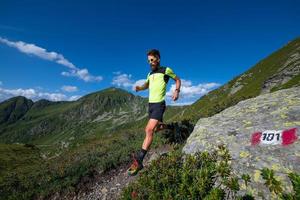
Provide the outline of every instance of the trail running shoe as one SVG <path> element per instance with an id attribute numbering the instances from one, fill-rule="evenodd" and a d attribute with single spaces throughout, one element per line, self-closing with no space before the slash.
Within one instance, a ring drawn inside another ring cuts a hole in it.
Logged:
<path id="1" fill-rule="evenodd" d="M 134 154 L 133 156 L 133 162 L 130 167 L 127 171 L 128 175 L 133 176 L 137 174 L 139 170 L 140 171 L 142 168 L 143 170 L 143 165 L 141 161 L 139 159 L 138 160 Z"/>

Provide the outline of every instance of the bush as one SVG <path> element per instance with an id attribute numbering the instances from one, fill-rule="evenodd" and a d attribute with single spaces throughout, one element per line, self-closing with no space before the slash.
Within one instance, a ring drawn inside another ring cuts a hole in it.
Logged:
<path id="1" fill-rule="evenodd" d="M 192 155 L 181 153 L 181 147 L 165 156 L 152 162 L 147 170 L 141 172 L 141 175 L 137 181 L 131 184 L 126 188 L 122 192 L 121 198 L 124 199 L 208 199 L 222 199 L 230 197 L 235 198 L 236 194 L 239 189 L 238 180 L 231 172 L 229 162 L 231 158 L 227 149 L 221 146 L 217 150 L 211 153 L 205 152 L 197 152 L 196 154 Z"/>
<path id="2" fill-rule="evenodd" d="M 136 181 L 129 184 L 128 187 L 124 188 L 121 195 L 121 199 L 173 199 L 203 199 L 207 200 L 230 199 L 234 199 L 253 200 L 254 198 L 251 194 L 247 193 L 241 196 L 236 194 L 240 189 L 239 180 L 243 181 L 247 189 L 249 188 L 249 183 L 252 180 L 248 174 L 243 174 L 240 178 L 233 174 L 230 164 L 231 157 L 228 150 L 223 145 L 219 146 L 216 150 L 211 153 L 205 152 L 198 152 L 193 155 L 182 153 L 182 145 L 175 145 L 176 150 L 169 153 L 152 162 L 146 170 L 140 172 L 140 176 Z M 270 191 L 282 199 L 289 199 L 293 200 L 300 199 L 300 175 L 293 173 L 289 174 L 294 190 L 291 194 L 284 193 L 281 187 L 281 182 L 275 180 L 273 170 L 263 169 L 261 171 L 266 186 L 270 189 Z M 243 194 L 241 191 L 239 194 Z"/>
<path id="3" fill-rule="evenodd" d="M 163 136 L 167 141 L 167 143 L 176 143 L 183 144 L 192 132 L 194 128 L 194 125 L 188 120 L 183 120 L 179 122 L 173 122 L 169 124 L 167 129 L 163 130 L 162 134 Z"/>
<path id="4" fill-rule="evenodd" d="M 292 184 L 293 188 L 293 192 L 289 193 L 284 192 L 283 188 L 282 187 L 282 183 L 274 177 L 274 171 L 266 168 L 264 168 L 261 170 L 261 174 L 263 178 L 265 181 L 265 185 L 269 188 L 270 192 L 276 195 L 281 199 L 293 200 L 297 200 L 300 199 L 300 175 L 295 173 L 289 173 L 288 176 Z"/>

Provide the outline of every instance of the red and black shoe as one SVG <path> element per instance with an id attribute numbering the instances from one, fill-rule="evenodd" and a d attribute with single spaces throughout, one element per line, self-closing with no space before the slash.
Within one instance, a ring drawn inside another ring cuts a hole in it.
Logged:
<path id="1" fill-rule="evenodd" d="M 128 175 L 132 176 L 136 175 L 139 171 L 143 169 L 143 165 L 142 161 L 140 161 L 133 153 L 133 162 L 130 167 L 127 171 Z"/>

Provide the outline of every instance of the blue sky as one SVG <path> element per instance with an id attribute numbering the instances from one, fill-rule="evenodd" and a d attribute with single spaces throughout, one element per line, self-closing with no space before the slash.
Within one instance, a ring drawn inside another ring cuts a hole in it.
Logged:
<path id="1" fill-rule="evenodd" d="M 147 63 L 146 51 L 152 48 L 160 49 L 162 65 L 171 67 L 174 71 L 183 81 L 183 87 L 180 100 L 176 104 L 188 104 L 193 102 L 202 95 L 242 73 L 273 52 L 300 35 L 300 1 L 229 1 L 163 0 L 144 1 L 142 0 L 104 1 L 17 1 L 0 0 L 0 101 L 16 95 L 23 95 L 34 100 L 45 98 L 53 100 L 72 100 L 89 93 L 113 86 L 123 88 L 135 94 L 147 96 L 147 91 L 136 93 L 131 89 L 135 84 L 142 83 L 150 69 Z M 169 95 L 174 82 L 170 79 L 167 90 Z M 168 104 L 175 104 L 167 97 Z"/>

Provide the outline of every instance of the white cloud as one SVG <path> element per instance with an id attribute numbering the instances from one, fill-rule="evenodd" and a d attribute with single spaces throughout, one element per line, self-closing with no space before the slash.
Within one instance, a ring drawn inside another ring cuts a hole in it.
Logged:
<path id="1" fill-rule="evenodd" d="M 35 90 L 33 89 L 6 89 L 0 88 L 0 93 L 2 98 L 3 95 L 4 97 L 7 96 L 9 98 L 15 96 L 24 96 L 28 98 L 32 98 L 37 96 L 37 94 Z"/>
<path id="2" fill-rule="evenodd" d="M 181 85 L 180 96 L 187 98 L 199 97 L 205 94 L 206 94 L 213 89 L 221 85 L 217 83 L 204 83 L 196 85 L 192 85 L 192 82 L 188 80 L 181 79 Z M 167 96 L 171 97 L 176 87 L 176 84 L 172 84 L 171 88 L 170 89 L 166 94 Z"/>
<path id="3" fill-rule="evenodd" d="M 145 83 L 146 79 L 141 79 L 137 81 L 132 85 L 132 90 L 135 90 L 135 86 L 141 86 Z"/>
<path id="4" fill-rule="evenodd" d="M 64 91 L 69 92 L 73 92 L 78 91 L 78 88 L 75 86 L 65 86 L 67 85 L 63 86 L 60 88 Z"/>
<path id="5" fill-rule="evenodd" d="M 39 57 L 39 58 L 51 61 L 69 68 L 69 72 L 62 72 L 62 75 L 67 76 L 73 76 L 78 78 L 87 82 L 97 81 L 101 81 L 103 78 L 100 76 L 94 76 L 90 74 L 86 68 L 82 69 L 76 67 L 73 63 L 68 60 L 61 54 L 54 52 L 50 52 L 43 48 L 35 45 L 36 44 L 31 44 L 20 41 L 15 42 L 7 40 L 7 39 L 0 37 L 0 42 L 9 46 L 17 49 L 21 52 L 29 55 L 33 55 Z"/>
<path id="6" fill-rule="evenodd" d="M 77 99 L 81 96 L 77 95 L 76 95 L 69 97 L 66 95 L 62 93 L 55 93 L 45 92 L 41 92 L 37 90 L 32 88 L 24 89 L 20 88 L 16 89 L 9 89 L 1 88 L 0 86 L 0 102 L 1 102 L 7 99 L 17 96 L 24 96 L 34 101 L 41 99 L 47 99 L 53 101 L 61 101 L 65 100 L 68 101 L 72 101 Z"/>
<path id="7" fill-rule="evenodd" d="M 123 74 L 119 71 L 115 72 L 112 73 L 116 75 L 113 77 L 112 84 L 121 87 L 130 88 L 130 86 L 133 91 L 135 90 L 135 86 L 139 85 L 140 86 L 144 84 L 146 80 L 147 79 L 142 79 L 135 81 L 136 80 L 132 79 L 132 75 L 130 74 L 123 73 Z"/>
<path id="8" fill-rule="evenodd" d="M 189 105 L 193 103 L 199 99 L 202 96 L 206 94 L 212 90 L 220 86 L 220 84 L 212 82 L 213 83 L 202 83 L 194 86 L 190 80 L 181 79 L 181 86 L 180 90 L 179 99 L 178 100 L 174 102 L 172 99 L 173 94 L 176 87 L 176 84 L 172 84 L 170 89 L 169 90 L 166 94 L 167 98 L 171 105 Z"/>
<path id="9" fill-rule="evenodd" d="M 38 96 L 34 98 L 38 98 L 37 97 L 40 99 L 47 99 L 53 101 L 60 101 L 68 99 L 66 98 L 68 97 L 64 94 L 60 93 L 38 93 Z"/>
<path id="10" fill-rule="evenodd" d="M 0 42 L 1 42 L 9 46 L 17 49 L 22 52 L 26 54 L 33 55 L 43 59 L 53 61 L 60 64 L 68 67 L 72 69 L 76 69 L 76 67 L 70 62 L 66 59 L 65 60 L 64 56 L 55 52 L 49 52 L 45 49 L 37 46 L 34 44 L 24 43 L 26 42 L 21 41 L 13 42 L 1 37 L 0 38 Z"/>
<path id="11" fill-rule="evenodd" d="M 87 69 L 85 67 L 84 69 L 70 70 L 68 71 L 70 72 L 64 72 L 60 73 L 64 76 L 73 77 L 78 77 L 78 78 L 83 80 L 87 82 L 99 81 L 103 80 L 103 77 L 101 76 L 94 76 L 90 75 Z"/>
<path id="12" fill-rule="evenodd" d="M 68 100 L 70 101 L 74 101 L 77 100 L 82 96 L 78 95 L 73 95 L 75 96 L 71 96 Z"/>
<path id="13" fill-rule="evenodd" d="M 206 94 L 220 85 L 219 83 L 202 83 L 194 86 L 190 80 L 181 79 L 181 90 L 178 101 L 173 102 L 172 97 L 173 93 L 176 87 L 176 83 L 172 84 L 169 90 L 166 94 L 166 99 L 169 104 L 174 105 L 189 105 L 193 103 L 197 100 L 202 96 Z M 129 88 L 130 86 L 133 91 L 135 90 L 135 86 L 137 85 L 141 86 L 145 83 L 146 79 L 141 79 L 136 81 L 132 79 L 132 75 L 130 74 L 122 73 L 118 71 L 119 72 L 114 72 L 112 73 L 116 75 L 113 78 L 112 84 L 121 87 Z"/>
<path id="14" fill-rule="evenodd" d="M 120 72 L 117 76 L 113 77 L 112 84 L 115 85 L 120 86 L 118 87 L 123 87 L 127 88 L 132 86 L 134 83 L 135 82 L 131 79 L 132 75 L 130 74 L 120 74 Z"/>

